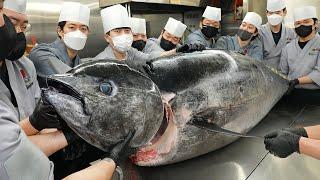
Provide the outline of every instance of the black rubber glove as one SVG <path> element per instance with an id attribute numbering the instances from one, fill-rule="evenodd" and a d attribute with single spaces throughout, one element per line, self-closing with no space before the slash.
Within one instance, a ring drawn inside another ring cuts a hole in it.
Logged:
<path id="1" fill-rule="evenodd" d="M 290 80 L 289 83 L 289 87 L 286 93 L 286 95 L 288 95 L 294 90 L 295 86 L 299 84 L 299 80 L 297 79 L 293 79 L 295 80 Z"/>
<path id="2" fill-rule="evenodd" d="M 297 152 L 299 153 L 299 141 L 301 137 L 295 134 L 290 133 L 286 131 L 279 130 L 274 132 L 273 132 L 266 135 L 264 140 L 265 148 L 272 154 L 281 158 L 285 158 L 292 154 L 292 153 Z"/>
<path id="3" fill-rule="evenodd" d="M 71 144 L 62 149 L 63 154 L 63 158 L 66 160 L 73 160 L 78 158 L 82 156 L 87 150 L 90 145 L 83 140 L 77 140 L 79 141 L 75 141 Z"/>
<path id="4" fill-rule="evenodd" d="M 56 128 L 60 129 L 61 127 L 60 122 L 61 118 L 57 113 L 52 105 L 45 99 L 43 95 L 42 96 L 37 105 L 33 113 L 29 118 L 29 120 L 32 126 L 39 131 L 40 131 L 46 128 Z"/>
<path id="5" fill-rule="evenodd" d="M 205 50 L 205 46 L 204 45 L 195 43 L 196 44 L 185 44 L 181 46 L 176 49 L 176 52 L 189 53 L 197 51 L 200 51 Z"/>
<path id="6" fill-rule="evenodd" d="M 112 159 L 115 163 L 116 165 L 117 163 L 118 165 L 120 157 L 121 158 L 125 158 L 122 156 L 126 155 L 124 153 L 127 148 L 128 150 L 128 145 L 130 141 L 134 135 L 134 133 L 130 131 L 126 137 L 124 137 L 126 138 L 111 148 L 111 150 L 108 158 Z"/>
<path id="7" fill-rule="evenodd" d="M 306 129 L 302 127 L 298 128 L 284 128 L 283 131 L 285 131 L 289 132 L 293 134 L 297 134 L 296 135 L 308 138 L 308 135 Z"/>
<path id="8" fill-rule="evenodd" d="M 148 76 L 150 73 L 150 69 L 149 65 L 147 65 L 146 61 L 140 60 L 126 60 L 123 62 L 129 66 L 129 67 L 138 71 Z"/>
<path id="9" fill-rule="evenodd" d="M 75 142 L 81 140 L 83 141 L 76 133 L 67 126 L 64 125 L 62 129 L 62 131 L 67 141 L 68 145 L 70 145 Z"/>
<path id="10" fill-rule="evenodd" d="M 85 153 L 89 144 L 86 142 L 81 138 L 69 127 L 67 125 L 64 121 L 61 121 L 62 131 L 67 141 L 68 145 L 63 149 L 62 150 L 64 159 L 67 160 L 73 160 L 80 157 L 81 156 Z"/>

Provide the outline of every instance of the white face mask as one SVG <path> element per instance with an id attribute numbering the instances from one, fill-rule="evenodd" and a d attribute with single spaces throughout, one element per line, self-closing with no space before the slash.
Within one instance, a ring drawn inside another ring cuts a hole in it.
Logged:
<path id="1" fill-rule="evenodd" d="M 282 23 L 283 19 L 283 16 L 277 14 L 273 14 L 267 17 L 268 18 L 268 22 L 273 26 L 280 25 L 278 24 Z"/>
<path id="2" fill-rule="evenodd" d="M 87 37 L 87 35 L 86 35 L 79 30 L 75 31 L 69 32 L 64 35 L 63 40 L 66 46 L 71 49 L 76 50 L 82 50 L 84 47 L 86 43 Z"/>
<path id="3" fill-rule="evenodd" d="M 120 35 L 118 36 L 112 37 L 113 45 L 114 48 L 120 52 L 124 53 L 128 51 L 131 47 L 133 41 L 133 37 L 132 34 L 122 34 L 124 35 Z"/>

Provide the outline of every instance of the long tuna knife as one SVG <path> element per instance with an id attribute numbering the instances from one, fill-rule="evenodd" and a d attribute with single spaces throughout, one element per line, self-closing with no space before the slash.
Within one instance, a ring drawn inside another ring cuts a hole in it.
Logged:
<path id="1" fill-rule="evenodd" d="M 194 120 L 189 121 L 188 124 L 195 126 L 199 128 L 211 131 L 217 133 L 225 134 L 226 135 L 239 137 L 248 138 L 255 138 L 264 139 L 264 137 L 259 136 L 255 136 L 243 134 L 236 132 L 232 131 L 222 128 L 217 125 L 213 123 L 211 123 L 201 120 L 200 121 L 198 120 L 192 119 Z"/>

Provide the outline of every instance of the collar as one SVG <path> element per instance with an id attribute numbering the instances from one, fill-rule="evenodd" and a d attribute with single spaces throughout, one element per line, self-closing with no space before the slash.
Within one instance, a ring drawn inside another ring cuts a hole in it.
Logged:
<path id="1" fill-rule="evenodd" d="M 105 50 L 105 51 L 108 56 L 108 58 L 110 58 L 118 60 L 119 59 L 116 59 L 114 52 L 110 44 L 109 44 Z M 127 58 L 128 53 L 127 51 L 125 59 L 122 60 L 124 60 L 128 59 Z"/>
<path id="2" fill-rule="evenodd" d="M 72 58 L 71 60 L 68 54 L 67 49 L 67 48 L 65 44 L 62 39 L 58 38 L 52 43 L 52 45 L 53 47 L 58 50 L 65 60 L 73 61 L 72 60 Z M 78 54 L 77 54 L 74 59 L 75 62 L 79 60 L 80 60 L 80 58 Z"/>

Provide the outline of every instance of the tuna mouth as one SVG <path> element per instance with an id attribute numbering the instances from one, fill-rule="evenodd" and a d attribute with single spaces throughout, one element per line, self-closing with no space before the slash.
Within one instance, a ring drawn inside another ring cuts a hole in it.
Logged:
<path id="1" fill-rule="evenodd" d="M 47 82 L 49 89 L 50 90 L 63 94 L 71 96 L 76 99 L 82 102 L 84 102 L 84 101 L 80 93 L 71 86 L 59 80 L 54 79 L 50 78 L 48 78 Z"/>
<path id="2" fill-rule="evenodd" d="M 67 83 L 63 81 L 58 79 L 48 78 L 47 83 L 49 92 L 50 91 L 52 91 L 56 93 L 62 94 L 68 96 L 72 98 L 72 100 L 78 101 L 82 104 L 82 108 L 85 114 L 88 115 L 92 114 L 92 110 L 85 104 L 87 104 L 85 98 L 73 87 Z"/>
<path id="3" fill-rule="evenodd" d="M 150 165 L 155 164 L 160 161 L 166 155 L 171 151 L 175 143 L 175 141 L 177 134 L 177 127 L 174 123 L 174 117 L 173 112 L 170 105 L 165 103 L 164 108 L 165 106 L 164 111 L 165 115 L 163 119 L 163 121 L 159 129 L 151 141 L 147 145 L 142 147 L 137 150 L 135 154 L 130 157 L 131 161 L 135 164 L 140 165 Z"/>

